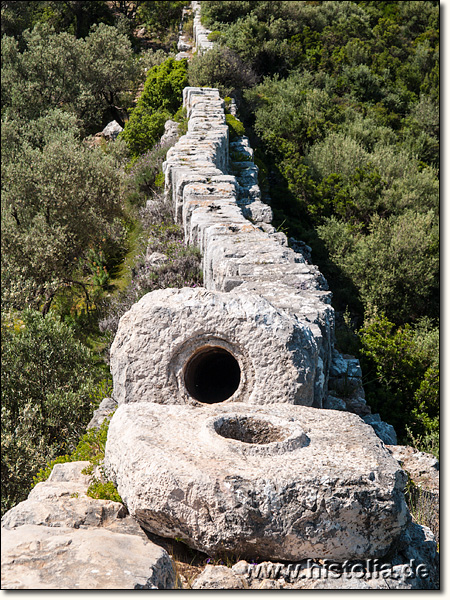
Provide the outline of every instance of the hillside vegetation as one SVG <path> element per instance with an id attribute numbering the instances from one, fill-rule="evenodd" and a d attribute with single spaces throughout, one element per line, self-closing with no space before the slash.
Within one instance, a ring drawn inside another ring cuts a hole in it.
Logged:
<path id="1" fill-rule="evenodd" d="M 184 244 L 183 235 L 163 197 L 161 165 L 171 142 L 159 143 L 167 119 L 178 121 L 183 132 L 182 88 L 187 84 L 219 87 L 224 96 L 235 95 L 260 168 L 260 186 L 270 195 L 277 228 L 310 244 L 313 258 L 328 279 L 338 317 L 338 347 L 361 357 L 368 403 L 398 430 L 400 441 L 412 440 L 421 448 L 438 452 L 439 374 L 438 363 L 439 259 L 439 9 L 438 2 L 204 2 L 203 16 L 217 47 L 190 62 L 173 60 L 183 2 L 20 2 L 2 2 L 2 464 L 2 513 L 27 496 L 34 476 L 50 461 L 73 454 L 95 407 L 112 390 L 107 355 L 121 315 L 146 292 L 162 287 L 196 286 L 202 283 L 199 251 Z M 125 129 L 114 142 L 92 137 L 114 118 Z M 159 257 L 150 266 L 148 256 Z"/>
<path id="2" fill-rule="evenodd" d="M 184 246 L 182 231 L 175 225 L 161 193 L 161 165 L 168 147 L 155 146 L 164 130 L 164 121 L 178 111 L 187 77 L 186 62 L 174 63 L 172 51 L 184 2 L 2 2 L 2 464 L 2 513 L 27 496 L 36 473 L 59 455 L 71 455 L 100 400 L 112 392 L 107 353 L 121 315 L 146 292 L 159 287 L 197 285 L 201 281 L 198 250 Z M 126 127 L 122 136 L 113 143 L 89 137 L 114 119 Z M 144 257 L 149 248 L 167 258 L 150 269 Z M 136 106 L 134 100 L 146 76 L 148 81 Z M 136 28 L 146 27 L 145 41 L 135 35 Z M 153 128 L 144 129 L 141 124 L 153 121 Z"/>

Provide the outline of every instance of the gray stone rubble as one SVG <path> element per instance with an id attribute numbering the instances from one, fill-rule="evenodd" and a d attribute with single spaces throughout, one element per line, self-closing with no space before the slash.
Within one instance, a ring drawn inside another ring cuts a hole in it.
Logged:
<path id="1" fill-rule="evenodd" d="M 87 425 L 87 429 L 98 428 L 101 426 L 104 420 L 111 417 L 114 412 L 117 408 L 117 403 L 115 399 L 109 398 L 104 398 L 97 409 L 95 410 L 91 420 Z"/>
<path id="2" fill-rule="evenodd" d="M 393 445 L 397 444 L 397 438 L 396 433 L 393 426 L 381 420 L 380 414 L 371 414 L 363 417 L 363 420 L 368 424 L 372 426 L 375 432 L 385 444 L 389 444 Z"/>
<path id="3" fill-rule="evenodd" d="M 114 120 L 107 124 L 107 125 L 103 130 L 101 133 L 102 137 L 103 137 L 109 140 L 115 140 L 119 134 L 123 131 L 123 127 L 122 127 Z"/>

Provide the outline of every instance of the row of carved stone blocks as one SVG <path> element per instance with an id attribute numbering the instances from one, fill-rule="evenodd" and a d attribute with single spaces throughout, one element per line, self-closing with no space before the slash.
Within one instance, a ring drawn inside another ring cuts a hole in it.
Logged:
<path id="1" fill-rule="evenodd" d="M 368 425 L 355 414 L 321 409 L 326 390 L 333 345 L 333 311 L 325 281 L 316 268 L 287 246 L 286 239 L 267 224 L 247 220 L 239 203 L 242 197 L 236 176 L 229 174 L 229 142 L 223 102 L 215 88 L 185 88 L 184 102 L 189 120 L 188 131 L 168 152 L 165 164 L 166 192 L 173 202 L 177 220 L 184 228 L 186 241 L 197 244 L 202 252 L 205 288 L 162 289 L 146 295 L 123 316 L 110 353 L 115 398 L 120 405 L 111 422 L 104 462 L 131 514 L 147 529 L 162 536 L 183 538 L 190 546 L 214 555 L 226 550 L 244 557 L 299 561 L 306 558 L 360 559 L 385 555 L 400 538 L 409 518 L 403 494 L 406 475 Z"/>

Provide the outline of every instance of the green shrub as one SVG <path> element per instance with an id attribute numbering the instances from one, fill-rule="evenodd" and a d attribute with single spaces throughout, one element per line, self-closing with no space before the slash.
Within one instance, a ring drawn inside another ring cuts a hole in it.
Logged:
<path id="1" fill-rule="evenodd" d="M 160 138 L 164 132 L 164 127 L 165 123 L 171 116 L 170 112 L 166 111 L 158 111 L 151 114 L 143 105 L 139 105 L 131 112 L 130 119 L 126 124 L 124 129 L 120 134 L 127 143 L 130 153 L 136 158 L 152 148 Z"/>
<path id="2" fill-rule="evenodd" d="M 233 141 L 240 137 L 245 135 L 245 129 L 243 123 L 230 114 L 226 114 L 226 122 L 229 128 L 229 137 L 230 141 Z"/>
<path id="3" fill-rule="evenodd" d="M 230 23 L 237 19 L 246 15 L 251 9 L 251 5 L 256 3 L 255 2 L 245 1 L 234 1 L 224 0 L 220 2 L 214 1 L 205 1 L 202 6 L 202 22 L 209 26 L 218 21 Z"/>
<path id="4" fill-rule="evenodd" d="M 256 76 L 250 67 L 249 68 L 236 53 L 224 46 L 215 46 L 204 54 L 196 54 L 189 64 L 189 85 L 197 87 L 211 87 L 218 88 L 222 97 L 229 96 L 235 90 L 254 86 L 257 80 Z"/>
<path id="5" fill-rule="evenodd" d="M 384 219 L 378 215 L 373 216 L 365 232 L 362 227 L 330 217 L 316 229 L 320 239 L 329 252 L 329 260 L 356 286 L 361 301 L 365 307 L 375 306 L 397 323 L 412 321 L 424 316 L 438 317 L 439 297 L 437 293 L 439 281 L 438 222 L 432 211 L 422 214 L 406 210 L 403 214 Z"/>
<path id="6" fill-rule="evenodd" d="M 139 19 L 144 22 L 150 31 L 154 33 L 161 33 L 167 30 L 174 30 L 181 20 L 182 9 L 189 3 L 183 0 L 177 0 L 163 1 L 153 0 L 151 1 L 144 1 L 139 3 L 138 14 Z"/>
<path id="7" fill-rule="evenodd" d="M 104 453 L 110 419 L 105 419 L 100 427 L 87 430 L 78 443 L 74 451 L 70 454 L 59 456 L 52 460 L 33 477 L 33 487 L 38 483 L 47 480 L 55 464 L 80 461 L 89 461 L 90 465 L 87 469 L 88 474 L 91 474 L 96 466 L 100 465 L 104 458 Z"/>
<path id="8" fill-rule="evenodd" d="M 93 498 L 109 500 L 117 502 L 124 503 L 123 502 L 113 482 L 109 481 L 108 482 L 104 482 L 94 477 L 87 491 L 87 495 Z"/>
<path id="9" fill-rule="evenodd" d="M 99 428 L 91 428 L 83 435 L 73 453 L 69 455 L 60 456 L 49 462 L 45 468 L 41 469 L 33 479 L 33 487 L 39 483 L 48 479 L 55 464 L 80 461 L 89 461 L 90 465 L 84 469 L 85 473 L 91 475 L 96 467 L 101 467 L 104 458 L 104 454 L 110 418 L 106 418 Z M 115 486 L 111 481 L 103 481 L 97 477 L 93 477 L 86 493 L 89 496 L 93 498 L 111 500 L 118 502 L 122 502 Z"/>
<path id="10" fill-rule="evenodd" d="M 152 148 L 164 132 L 164 123 L 177 112 L 182 102 L 182 95 L 183 89 L 187 84 L 187 69 L 185 60 L 179 61 L 169 58 L 163 63 L 152 68 L 148 73 L 143 92 L 139 98 L 136 106 L 132 111 L 123 131 L 120 135 L 126 141 L 131 154 L 135 158 Z"/>
<path id="11" fill-rule="evenodd" d="M 173 114 L 177 111 L 182 101 L 182 93 L 187 84 L 187 60 L 185 59 L 178 61 L 171 57 L 159 65 L 154 67 L 148 72 L 143 91 L 138 101 L 138 105 L 143 105 L 150 112 L 166 110 Z"/>
<path id="12" fill-rule="evenodd" d="M 208 41 L 212 42 L 216 42 L 220 39 L 221 35 L 221 32 L 219 31 L 212 31 L 208 36 Z"/>
<path id="13" fill-rule="evenodd" d="M 433 436 L 439 430 L 439 369 L 438 365 L 439 345 L 439 332 L 429 321 L 422 321 L 414 328 L 406 324 L 398 328 L 383 315 L 375 314 L 368 316 L 358 335 L 361 343 L 362 362 L 364 377 L 367 381 L 366 386 L 367 399 L 374 411 L 379 411 L 382 417 L 396 428 L 398 434 L 405 440 L 406 434 L 419 438 Z"/>
<path id="14" fill-rule="evenodd" d="M 167 60 L 170 56 L 167 52 L 162 49 L 147 49 L 140 54 L 139 59 L 139 65 L 141 69 L 142 78 L 144 78 L 149 70 L 155 67 L 160 65 Z"/>
<path id="15" fill-rule="evenodd" d="M 67 325 L 49 315 L 44 319 L 40 313 L 33 311 L 23 311 L 17 321 L 5 315 L 2 322 L 2 461 L 1 471 L 2 481 L 2 512 L 26 497 L 34 475 L 42 465 L 60 455 L 70 453 L 97 404 L 96 391 L 99 381 L 104 378 L 103 370 L 90 350 L 76 340 L 72 331 Z"/>

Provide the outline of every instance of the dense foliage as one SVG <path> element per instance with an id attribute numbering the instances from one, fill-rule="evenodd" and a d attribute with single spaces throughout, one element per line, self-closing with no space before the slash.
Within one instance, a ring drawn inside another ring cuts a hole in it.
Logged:
<path id="1" fill-rule="evenodd" d="M 76 115 L 85 132 L 91 132 L 104 122 L 115 118 L 119 123 L 123 121 L 124 109 L 130 106 L 132 98 L 128 92 L 137 73 L 137 63 L 134 58 L 130 41 L 114 27 L 103 24 L 94 25 L 86 38 L 78 39 L 66 32 L 57 33 L 50 25 L 38 23 L 33 29 L 24 31 L 20 42 L 12 37 L 2 36 L 2 115 L 4 119 L 13 119 L 26 123 L 40 117 L 53 108 L 61 108 Z"/>
<path id="2" fill-rule="evenodd" d="M 180 23 L 183 7 L 187 6 L 189 2 L 182 0 L 152 0 L 134 3 L 139 5 L 138 10 L 139 17 L 143 20 L 148 28 L 152 31 L 162 35 L 176 26 Z"/>
<path id="3" fill-rule="evenodd" d="M 106 417 L 99 427 L 93 427 L 87 430 L 85 434 L 80 439 L 74 451 L 70 454 L 61 455 L 52 460 L 33 477 L 33 487 L 39 483 L 48 479 L 55 464 L 78 461 L 88 461 L 89 465 L 82 471 L 86 474 L 91 475 L 100 468 L 101 479 L 96 476 L 92 477 L 91 482 L 87 490 L 86 495 L 98 499 L 105 499 L 120 502 L 122 501 L 113 482 L 109 481 L 104 471 L 103 466 L 107 438 L 107 434 L 111 417 Z"/>
<path id="4" fill-rule="evenodd" d="M 433 1 L 418 2 L 336 1 L 314 2 L 259 1 L 229 2 L 204 1 L 202 15 L 218 46 L 215 50 L 195 58 L 190 68 L 190 81 L 207 85 L 220 85 L 222 90 L 242 99 L 240 110 L 257 151 L 257 161 L 267 180 L 277 224 L 312 247 L 314 259 L 329 281 L 338 315 L 348 308 L 357 338 L 353 336 L 351 349 L 366 361 L 365 376 L 372 406 L 405 437 L 405 414 L 413 435 L 424 436 L 438 432 L 439 209 L 439 2 Z M 234 64 L 243 63 L 241 82 L 237 80 Z"/>
<path id="5" fill-rule="evenodd" d="M 51 458 L 71 450 L 77 441 L 98 400 L 98 393 L 107 391 L 98 384 L 107 376 L 93 353 L 76 339 L 70 328 L 59 320 L 50 316 L 44 319 L 40 313 L 27 310 L 2 319 L 2 362 L 1 373 L 2 405 L 1 409 L 2 447 L 1 479 L 2 485 L 2 512 L 24 498 L 29 490 L 35 472 Z"/>
<path id="6" fill-rule="evenodd" d="M 3 280 L 2 292 L 5 305 L 18 309 L 29 306 L 47 313 L 56 294 L 66 288 L 76 285 L 82 289 L 86 299 L 86 307 L 90 306 L 92 292 L 87 277 L 92 274 L 93 259 L 101 253 L 118 252 L 117 244 L 123 236 L 123 228 L 117 219 L 121 213 L 120 177 L 115 160 L 97 148 L 91 149 L 74 135 L 74 130 L 54 129 L 59 115 L 55 111 L 23 127 L 14 121 L 5 123 L 3 133 L 6 139 L 3 147 L 2 232 L 1 240 Z"/>
<path id="7" fill-rule="evenodd" d="M 360 331 L 362 362 L 366 378 L 366 389 L 368 401 L 375 410 L 384 410 L 396 425 L 398 433 L 404 437 L 408 430 L 414 433 L 413 437 L 424 439 L 430 443 L 430 449 L 439 453 L 438 433 L 439 429 L 439 333 L 426 318 L 421 320 L 413 327 L 408 324 L 396 328 L 383 314 L 379 315 L 369 313 Z"/>
<path id="8" fill-rule="evenodd" d="M 183 246 L 182 233 L 169 221 L 143 225 L 140 213 L 161 186 L 161 164 L 168 146 L 151 150 L 164 128 L 164 121 L 173 114 L 181 122 L 181 92 L 186 82 L 186 64 L 168 60 L 171 36 L 175 34 L 183 2 L 171 2 L 170 35 L 155 40 L 148 49 L 134 33 L 136 27 L 157 21 L 159 33 L 164 2 L 2 2 L 2 358 L 2 513 L 28 495 L 32 478 L 49 461 L 74 460 L 104 443 L 88 432 L 77 447 L 77 442 L 99 401 L 110 392 L 107 361 L 112 328 L 99 329 L 99 320 L 118 319 L 136 298 L 136 280 L 140 295 L 157 287 L 185 283 L 194 286 L 200 276 L 198 251 Z M 113 119 L 125 125 L 147 70 L 149 79 L 132 120 L 143 107 L 146 115 L 159 121 L 151 135 L 146 130 L 140 150 L 150 150 L 139 163 L 139 151 L 134 147 L 135 168 L 127 171 L 126 166 L 132 157 L 124 138 L 111 142 L 90 137 Z M 167 264 L 143 269 L 150 234 L 160 253 L 168 256 Z M 91 492 L 95 497 L 118 498 L 110 485 L 94 480 Z"/>
<path id="9" fill-rule="evenodd" d="M 143 91 L 139 98 L 135 108 L 131 110 L 130 117 L 121 136 L 125 139 L 132 156 L 136 158 L 152 148 L 164 132 L 164 123 L 177 112 L 182 102 L 182 93 L 187 84 L 187 67 L 186 60 L 177 61 L 173 58 L 169 58 L 161 64 L 150 69 L 147 76 Z"/>
<path id="10" fill-rule="evenodd" d="M 91 26 L 97 23 L 112 24 L 113 18 L 106 2 L 96 0 L 92 1 L 85 0 L 55 1 L 10 1 L 6 0 L 1 2 L 1 15 L 2 35 L 20 37 L 24 30 L 33 28 L 37 23 L 47 23 L 60 32 L 68 32 L 77 38 L 84 37 L 88 34 Z"/>

